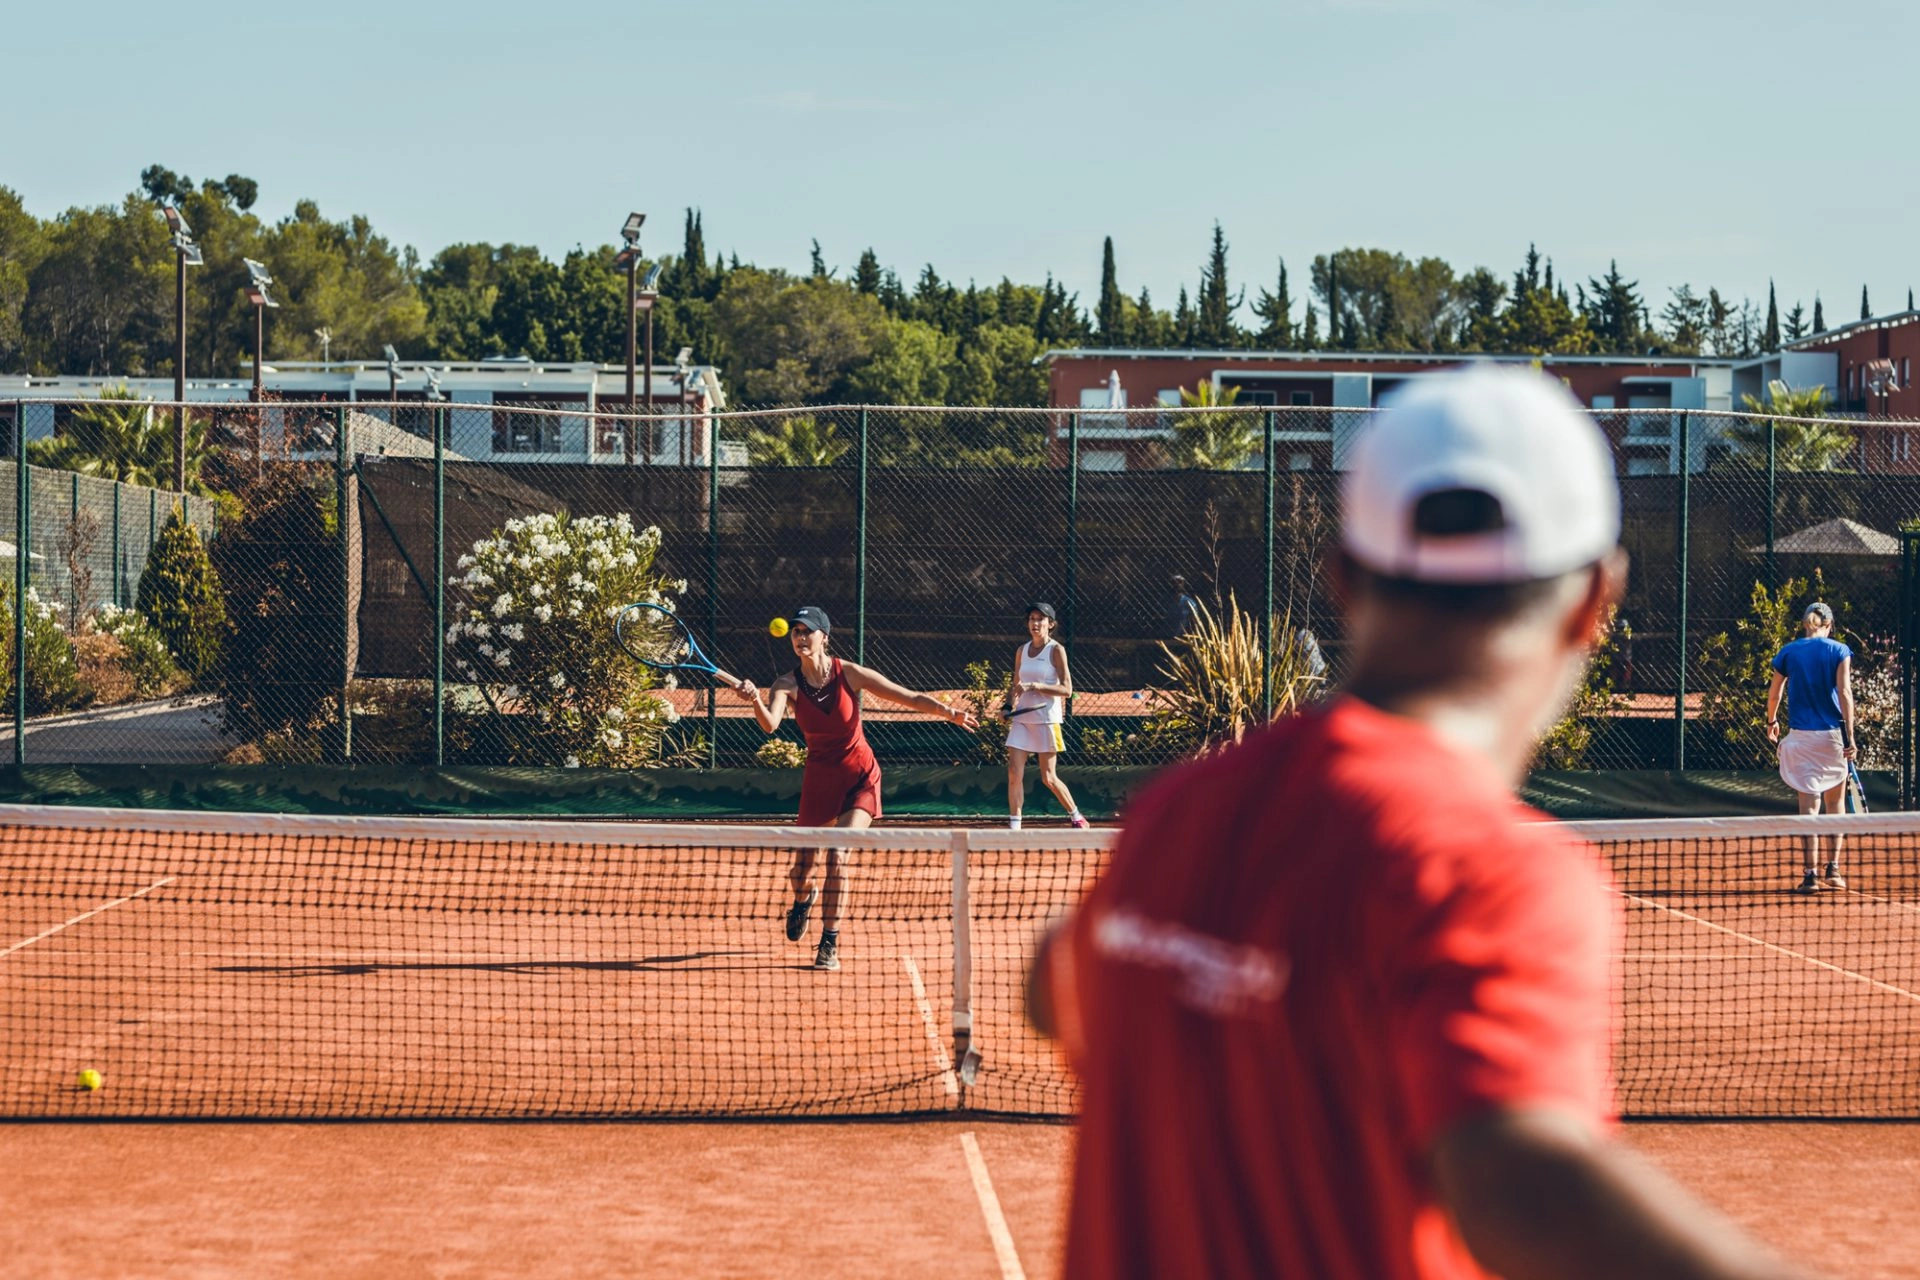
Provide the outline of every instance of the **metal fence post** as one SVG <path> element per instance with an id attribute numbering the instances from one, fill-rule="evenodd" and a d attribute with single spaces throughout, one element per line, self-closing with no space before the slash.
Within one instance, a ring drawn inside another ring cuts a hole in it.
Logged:
<path id="1" fill-rule="evenodd" d="M 112 602 L 116 609 L 124 606 L 121 595 L 122 573 L 121 482 L 115 479 L 112 491 L 112 515 L 113 527 L 111 541 L 112 564 L 111 568 Z"/>
<path id="2" fill-rule="evenodd" d="M 14 440 L 15 480 L 15 557 L 13 627 L 14 704 L 13 709 L 13 758 L 16 765 L 26 764 L 25 744 L 27 707 L 26 613 L 30 555 L 30 479 L 25 447 L 25 408 L 24 404 L 15 406 Z"/>
<path id="3" fill-rule="evenodd" d="M 1913 669 L 1916 647 L 1914 619 L 1915 596 L 1914 585 L 1916 541 L 1920 541 L 1920 535 L 1903 531 L 1901 538 L 1901 563 L 1899 589 L 1898 646 L 1901 686 L 1900 749 L 1900 804 L 1903 809 L 1914 808 L 1914 688 Z"/>
<path id="4" fill-rule="evenodd" d="M 709 504 L 707 569 L 708 635 L 717 641 L 719 620 L 718 596 L 719 534 L 718 510 L 719 506 L 719 420 L 709 415 L 707 432 L 708 454 L 708 500 Z M 717 768 L 717 687 L 710 689 L 708 701 L 708 768 Z"/>
<path id="5" fill-rule="evenodd" d="M 76 548 L 76 561 L 80 544 L 78 535 L 71 532 L 78 524 L 80 513 L 80 499 L 79 472 L 72 472 L 70 476 L 70 488 L 69 537 L 73 539 L 71 545 Z M 79 615 L 81 603 L 78 591 L 78 585 L 69 569 L 69 584 L 70 607 L 68 620 L 70 631 L 77 634 L 83 620 Z"/>
<path id="6" fill-rule="evenodd" d="M 350 449 L 351 422 L 346 407 L 335 408 L 336 472 L 336 507 L 341 559 L 339 587 L 342 612 L 341 626 L 342 658 L 341 681 L 338 702 L 340 725 L 340 758 L 344 763 L 352 760 L 352 713 L 350 687 L 352 676 L 352 558 L 349 538 L 351 525 L 347 509 L 347 472 Z M 436 578 L 443 576 L 443 569 L 436 563 Z"/>
<path id="7" fill-rule="evenodd" d="M 1686 768 L 1686 716 L 1688 641 L 1688 588 L 1690 525 L 1690 423 L 1688 414 L 1682 410 L 1678 427 L 1678 460 L 1679 474 L 1676 542 L 1677 594 L 1676 641 L 1677 647 L 1674 740 L 1674 769 L 1683 772 Z"/>
<path id="8" fill-rule="evenodd" d="M 1263 489 L 1263 534 L 1264 600 L 1262 615 L 1263 658 L 1262 665 L 1262 701 L 1264 718 L 1271 718 L 1274 706 L 1272 681 L 1274 652 L 1273 619 L 1276 601 L 1274 557 L 1275 517 L 1276 412 L 1270 409 L 1264 412 Z"/>
<path id="9" fill-rule="evenodd" d="M 1080 639 L 1077 629 L 1077 553 L 1079 492 L 1078 487 L 1080 414 L 1071 413 L 1068 420 L 1066 567 L 1065 631 L 1072 643 L 1078 644 Z"/>
<path id="10" fill-rule="evenodd" d="M 1779 587 L 1775 557 L 1775 519 L 1777 468 L 1777 419 L 1768 418 L 1766 507 L 1765 524 L 1766 548 L 1766 572 L 1769 592 L 1777 592 Z"/>
<path id="11" fill-rule="evenodd" d="M 865 664 L 867 589 L 869 461 L 870 457 L 869 410 L 864 406 L 859 410 L 858 427 L 858 482 L 856 520 L 857 525 L 855 650 L 857 663 Z"/>
<path id="12" fill-rule="evenodd" d="M 445 740 L 444 729 L 446 629 L 445 598 L 447 581 L 445 547 L 445 461 L 446 411 L 436 406 L 431 411 L 434 440 L 433 533 L 435 576 L 434 580 L 433 759 L 436 767 L 445 765 Z"/>

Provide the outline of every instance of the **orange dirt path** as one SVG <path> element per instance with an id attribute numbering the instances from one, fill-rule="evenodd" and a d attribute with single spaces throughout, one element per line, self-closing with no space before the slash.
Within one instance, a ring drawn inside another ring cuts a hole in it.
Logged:
<path id="1" fill-rule="evenodd" d="M 645 1274 L 738 1277 L 833 1275 L 839 1280 L 907 1275 L 1001 1275 L 959 1139 L 975 1133 L 1027 1277 L 1057 1274 L 1072 1130 L 1062 1125 L 954 1121 L 929 1123 L 673 1124 L 31 1124 L 0 1127 L 0 1275 L 301 1276 Z M 1629 1125 L 1625 1140 L 1776 1245 L 1836 1276 L 1920 1277 L 1920 1124 Z"/>

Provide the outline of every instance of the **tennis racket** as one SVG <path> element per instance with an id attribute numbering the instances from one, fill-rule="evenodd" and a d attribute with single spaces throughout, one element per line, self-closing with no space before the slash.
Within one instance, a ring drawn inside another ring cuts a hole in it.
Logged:
<path id="1" fill-rule="evenodd" d="M 1868 808 L 1863 783 L 1853 762 L 1848 761 L 1848 783 L 1846 799 L 1849 812 L 1864 814 L 1868 812 Z"/>
<path id="2" fill-rule="evenodd" d="M 615 636 L 617 644 L 630 658 L 651 668 L 663 671 L 690 671 L 709 675 L 732 688 L 739 688 L 743 681 L 721 669 L 707 657 L 683 619 L 663 606 L 650 603 L 633 603 L 624 607 L 616 617 Z"/>
<path id="3" fill-rule="evenodd" d="M 1002 710 L 1005 716 L 1010 719 L 1014 717 L 1035 712 L 1046 710 L 1050 704 L 1043 703 L 1038 705 L 1014 709 L 1010 709 L 1003 703 Z M 1069 700 L 1078 695 L 1067 695 Z"/>

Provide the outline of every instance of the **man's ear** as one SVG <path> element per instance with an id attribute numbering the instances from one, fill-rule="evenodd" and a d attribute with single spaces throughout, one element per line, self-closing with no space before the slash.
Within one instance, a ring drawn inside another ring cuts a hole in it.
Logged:
<path id="1" fill-rule="evenodd" d="M 1569 645 L 1590 648 L 1602 641 L 1624 593 L 1628 568 L 1628 558 L 1624 548 L 1616 548 L 1590 568 L 1579 606 L 1568 615 L 1564 639 Z"/>

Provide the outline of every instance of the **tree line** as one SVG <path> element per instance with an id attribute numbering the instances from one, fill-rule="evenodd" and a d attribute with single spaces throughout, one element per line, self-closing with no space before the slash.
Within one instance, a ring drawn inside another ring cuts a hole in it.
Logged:
<path id="1" fill-rule="evenodd" d="M 948 281 L 929 263 L 908 282 L 867 249 L 850 268 L 828 264 L 816 240 L 804 275 L 708 250 L 701 212 L 686 211 L 678 253 L 654 255 L 661 272 L 654 316 L 656 352 L 691 346 L 698 361 L 717 365 L 737 402 L 1043 405 L 1047 378 L 1033 360 L 1050 347 L 1752 356 L 1827 327 L 1821 299 L 1781 310 L 1770 284 L 1765 305 L 1682 284 L 1657 308 L 1613 263 L 1601 278 L 1570 282 L 1532 245 L 1511 277 L 1375 248 L 1347 248 L 1311 259 L 1304 300 L 1295 300 L 1285 260 L 1250 299 L 1229 273 L 1228 241 L 1217 223 L 1192 293 L 1183 285 L 1170 309 L 1121 288 L 1112 238 L 1104 243 L 1100 292 L 1091 307 L 1050 277 L 1040 283 Z M 428 260 L 380 235 L 363 215 L 331 220 L 309 199 L 275 223 L 254 213 L 259 185 L 242 175 L 196 181 L 155 164 L 118 206 L 76 207 L 41 221 L 0 186 L 0 372 L 161 377 L 174 371 L 174 254 L 159 208 L 179 206 L 206 258 L 188 277 L 187 369 L 190 376 L 239 376 L 251 355 L 253 333 L 244 257 L 268 264 L 281 305 L 269 318 L 268 359 L 366 358 L 389 342 L 407 359 L 458 361 L 500 356 L 617 363 L 625 357 L 624 278 L 612 245 L 573 249 L 557 262 L 529 245 L 477 243 L 449 245 Z"/>

